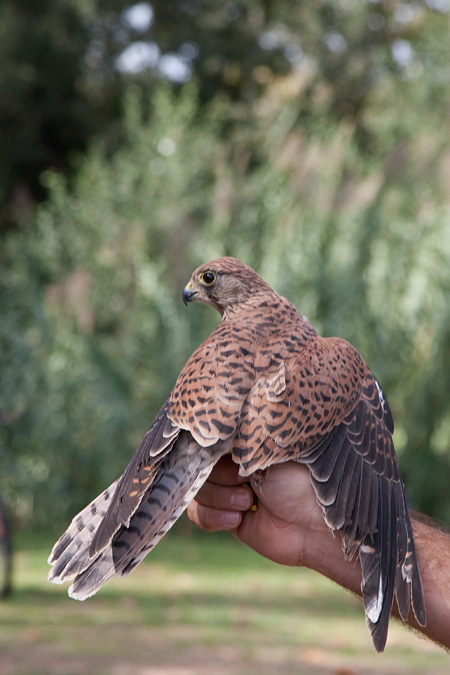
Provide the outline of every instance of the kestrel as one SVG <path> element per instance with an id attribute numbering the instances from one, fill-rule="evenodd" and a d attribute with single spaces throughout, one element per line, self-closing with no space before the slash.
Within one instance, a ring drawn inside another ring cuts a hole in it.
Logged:
<path id="1" fill-rule="evenodd" d="M 392 438 L 393 420 L 384 392 L 358 352 L 342 338 L 321 338 L 298 310 L 247 266 L 235 258 L 225 257 L 203 264 L 192 275 L 182 294 L 184 302 L 199 301 L 216 307 L 222 317 L 221 323 L 190 357 L 171 392 L 139 446 L 123 475 L 73 519 L 72 523 L 53 548 L 49 561 L 52 566 L 48 579 L 57 583 L 73 579 L 68 595 L 81 601 L 95 594 L 111 577 L 126 575 L 136 567 L 174 524 L 208 477 L 218 459 L 229 452 L 243 477 L 289 459 L 306 464 L 328 528 L 341 534 L 344 555 L 348 558 L 358 555 L 362 570 L 362 594 L 366 618 L 376 650 L 383 651 L 395 595 L 402 620 L 406 621 L 411 607 L 419 624 L 425 625 L 424 597 L 409 516 Z"/>

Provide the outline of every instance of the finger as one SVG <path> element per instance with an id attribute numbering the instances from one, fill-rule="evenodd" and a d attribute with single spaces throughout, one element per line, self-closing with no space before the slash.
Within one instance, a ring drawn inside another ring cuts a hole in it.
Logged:
<path id="1" fill-rule="evenodd" d="M 255 495 L 252 489 L 246 484 L 239 486 L 233 486 L 231 487 L 220 485 L 207 481 L 202 487 L 196 496 L 196 501 L 203 506 L 220 510 L 245 511 L 251 508 L 253 504 Z"/>
<path id="2" fill-rule="evenodd" d="M 226 455 L 219 460 L 213 469 L 209 477 L 208 481 L 212 482 L 218 485 L 226 485 L 230 486 L 237 485 L 247 482 L 249 479 L 239 476 L 239 466 L 232 460 L 230 455 Z"/>
<path id="3" fill-rule="evenodd" d="M 242 514 L 238 511 L 229 511 L 210 508 L 202 505 L 194 500 L 188 507 L 187 512 L 189 519 L 195 524 L 202 529 L 211 532 L 225 530 L 233 530 L 239 526 L 242 520 Z"/>

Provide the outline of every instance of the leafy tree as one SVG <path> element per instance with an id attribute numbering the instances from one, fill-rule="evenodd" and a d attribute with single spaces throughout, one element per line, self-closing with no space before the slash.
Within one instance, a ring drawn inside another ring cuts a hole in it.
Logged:
<path id="1" fill-rule="evenodd" d="M 47 3 L 33 26 L 42 61 L 47 47 L 56 41 L 52 54 L 74 54 L 67 91 L 72 110 L 56 95 L 55 116 L 47 116 L 52 68 L 33 70 L 31 78 L 11 78 L 11 97 L 1 98 L 7 121 L 5 139 L 14 173 L 2 184 L 16 187 L 31 154 L 41 158 L 31 173 L 35 178 L 45 166 L 62 166 L 69 150 L 90 147 L 85 156 L 72 154 L 72 174 L 68 180 L 61 171 L 47 170 L 39 180 L 49 199 L 3 234 L 0 283 L 0 488 L 23 519 L 40 525 L 68 518 L 119 473 L 171 387 L 185 359 L 218 319 L 196 307 L 195 318 L 180 305 L 180 291 L 194 266 L 207 259 L 228 253 L 244 259 L 308 315 L 322 334 L 345 336 L 360 350 L 386 389 L 396 419 L 396 441 L 410 497 L 421 509 L 448 519 L 450 508 L 444 487 L 450 468 L 448 407 L 449 315 L 448 89 L 442 86 L 450 63 L 445 57 L 447 14 L 411 4 L 373 3 L 201 3 L 153 3 L 154 19 L 143 34 L 127 22 L 121 4 L 66 2 L 45 27 Z M 151 40 L 163 54 L 190 54 L 193 84 L 182 86 L 159 82 L 158 66 L 133 74 L 117 70 L 115 59 L 133 38 Z M 60 161 L 40 143 L 43 119 L 57 136 L 64 126 L 78 130 L 76 102 L 83 91 L 81 122 L 90 127 L 57 151 Z M 27 114 L 32 128 L 23 151 L 24 165 L 12 161 Z M 4 31 L 3 54 L 17 54 L 16 36 Z M 99 62 L 86 62 L 79 56 L 94 45 Z M 7 1 L 0 11 L 17 17 L 17 8 Z M 78 29 L 57 31 L 69 16 Z M 7 67 L 0 77 L 1 87 L 12 71 Z M 182 51 L 189 38 L 197 51 Z M 27 4 L 24 27 L 34 15 Z"/>
<path id="2" fill-rule="evenodd" d="M 7 228 L 16 224 L 36 199 L 41 200 L 46 193 L 40 179 L 41 172 L 49 168 L 68 171 L 72 153 L 84 152 L 93 136 L 100 135 L 111 140 L 114 132 L 113 125 L 119 120 L 121 107 L 120 100 L 123 90 L 120 77 L 114 68 L 115 59 L 130 35 L 121 24 L 121 10 L 128 5 L 124 0 L 104 3 L 99 0 L 88 0 L 82 3 L 71 0 L 62 0 L 56 4 L 48 0 L 37 3 L 32 0 L 4 0 L 0 7 L 0 125 L 2 129 L 0 140 L 0 227 Z"/>
<path id="3" fill-rule="evenodd" d="M 228 120 L 227 106 L 202 107 L 192 86 L 175 95 L 165 86 L 147 104 L 134 89 L 127 97 L 124 141 L 113 157 L 97 145 L 80 165 L 73 186 L 53 172 L 46 175 L 50 198 L 25 229 L 8 234 L 6 252 L 6 272 L 1 279 L 1 301 L 7 320 L 2 323 L 2 378 L 1 487 L 25 519 L 44 524 L 57 515 L 66 519 L 121 471 L 145 429 L 170 389 L 184 361 L 218 319 L 197 307 L 195 318 L 181 306 L 180 291 L 195 264 L 225 253 L 243 258 L 308 315 L 321 333 L 343 335 L 359 348 L 387 391 L 397 422 L 396 440 L 410 496 L 426 511 L 448 518 L 450 503 L 435 490 L 449 472 L 448 416 L 445 394 L 448 351 L 448 207 L 442 202 L 439 175 L 443 154 L 441 129 L 423 129 L 427 143 L 406 145 L 400 136 L 377 161 L 362 151 L 353 126 L 329 118 L 327 125 L 310 126 L 308 138 L 296 122 L 296 100 L 264 107 L 253 136 L 222 139 Z M 389 108 L 376 122 L 385 133 L 396 117 Z M 413 190 L 420 181 L 425 190 Z"/>
<path id="4" fill-rule="evenodd" d="M 297 118 L 305 128 L 324 114 L 356 124 L 358 142 L 371 153 L 380 140 L 371 128 L 381 93 L 388 91 L 392 97 L 405 96 L 419 80 L 428 80 L 424 102 L 429 115 L 443 115 L 448 105 L 448 88 L 441 85 L 448 78 L 448 36 L 449 14 L 442 3 L 341 2 L 233 1 L 178 0 L 133 4 L 126 0 L 101 0 L 42 2 L 4 0 L 0 8 L 0 123 L 3 129 L 0 144 L 0 229 L 17 224 L 23 213 L 47 193 L 39 178 L 43 170 L 53 167 L 70 174 L 74 154 L 85 152 L 92 139 L 103 139 L 112 151 L 120 142 L 123 120 L 123 93 L 131 81 L 148 94 L 162 77 L 171 79 L 173 86 L 191 76 L 199 89 L 201 100 L 207 103 L 219 96 L 230 105 L 227 129 L 240 127 L 245 133 L 252 129 L 259 99 L 274 78 L 299 72 L 308 85 L 298 87 Z M 147 50 L 147 59 L 125 68 L 124 53 L 131 47 Z M 131 20 L 138 7 L 148 18 L 144 21 Z M 174 68 L 185 68 L 180 81 Z"/>
<path id="5" fill-rule="evenodd" d="M 46 175 L 51 198 L 24 230 L 10 232 L 6 244 L 7 269 L 1 280 L 0 300 L 7 317 L 0 332 L 3 377 L 0 407 L 3 425 L 0 440 L 2 488 L 8 498 L 16 501 L 16 511 L 41 523 L 57 514 L 66 518 L 85 498 L 122 469 L 124 461 L 164 399 L 189 350 L 187 315 L 173 309 L 176 297 L 181 305 L 181 290 L 186 271 L 180 263 L 180 246 L 189 245 L 199 221 L 203 217 L 211 184 L 209 165 L 212 154 L 215 120 L 196 121 L 195 92 L 187 91 L 177 103 L 165 88 L 153 100 L 152 125 L 142 121 L 141 104 L 133 91 L 128 98 L 126 123 L 127 141 L 112 160 L 96 147 L 80 168 L 73 191 L 57 172 Z"/>

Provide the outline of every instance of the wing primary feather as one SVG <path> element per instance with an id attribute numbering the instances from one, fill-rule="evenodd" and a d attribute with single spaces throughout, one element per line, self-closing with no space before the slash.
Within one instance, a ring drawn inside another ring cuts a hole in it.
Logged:
<path id="1" fill-rule="evenodd" d="M 114 498 L 110 502 L 108 510 L 101 522 L 91 542 L 89 553 L 90 557 L 94 557 L 104 550 L 120 527 L 128 525 L 131 517 L 139 505 L 149 485 L 153 482 L 155 473 L 164 457 L 172 448 L 180 432 L 179 428 L 174 427 L 168 417 L 168 401 L 166 401 L 139 445 L 125 471 L 119 480 Z M 173 426 L 173 431 L 169 435 L 167 430 Z"/>
<path id="2" fill-rule="evenodd" d="M 356 482 L 355 479 L 354 469 L 358 459 L 357 454 L 349 449 L 342 470 L 338 489 L 334 503 L 327 507 L 325 513 L 325 519 L 328 525 L 334 529 L 340 529 L 346 524 L 346 512 L 349 498 L 354 482 L 358 483 L 358 474 L 356 474 Z"/>
<path id="3" fill-rule="evenodd" d="M 410 609 L 411 588 L 407 578 L 404 574 L 403 564 L 408 555 L 408 517 L 407 510 L 402 491 L 397 489 L 394 494 L 397 505 L 397 512 L 398 532 L 397 536 L 398 546 L 396 575 L 395 594 L 400 615 L 403 621 L 407 621 Z"/>
<path id="4" fill-rule="evenodd" d="M 396 573 L 397 551 L 397 542 L 396 531 L 394 538 L 392 530 L 396 525 L 397 519 L 396 509 L 392 499 L 392 486 L 380 475 L 378 481 L 379 502 L 378 519 L 378 529 L 374 536 L 372 545 L 361 547 L 360 558 L 363 576 L 362 585 L 362 591 L 367 623 L 369 627 L 374 645 L 377 651 L 383 651 L 386 643 L 390 615 L 392 610 Z"/>
<path id="5" fill-rule="evenodd" d="M 349 495 L 346 512 L 346 519 L 341 531 L 343 543 L 343 550 L 346 557 L 352 560 L 362 542 L 361 535 L 363 531 L 361 527 L 360 520 L 361 500 L 365 496 L 364 485 L 364 478 L 367 474 L 366 465 L 362 457 L 358 457 L 360 470 L 354 474 L 354 479 L 352 485 L 353 490 Z"/>
<path id="6" fill-rule="evenodd" d="M 115 493 L 119 481 L 117 480 L 105 490 L 73 519 L 69 527 L 56 543 L 53 548 L 48 561 L 52 566 L 48 578 L 55 583 L 62 583 L 76 575 L 78 568 L 86 565 L 89 560 L 87 553 L 89 549 L 96 530 L 106 513 L 111 499 Z M 86 563 L 81 561 L 87 558 Z"/>
<path id="7" fill-rule="evenodd" d="M 172 526 L 188 505 L 207 478 L 214 465 L 221 456 L 230 450 L 231 442 L 220 442 L 215 446 L 201 448 L 188 432 L 182 432 L 170 452 L 162 459 L 153 483 L 148 489 L 132 517 L 128 526 L 120 526 L 110 545 L 83 570 L 78 574 L 69 590 L 69 596 L 79 600 L 83 600 L 93 595 L 108 581 L 115 576 L 128 574 L 154 547 Z"/>
<path id="8" fill-rule="evenodd" d="M 362 594 L 367 621 L 376 651 L 383 651 L 386 641 L 390 616 L 395 596 L 402 619 L 407 619 L 411 605 L 418 621 L 425 622 L 425 611 L 420 574 L 414 549 L 413 537 L 403 490 L 389 429 L 392 425 L 389 409 L 385 400 L 380 403 L 379 392 L 372 381 L 367 389 L 372 398 L 368 401 L 361 400 L 355 408 L 329 436 L 301 455 L 299 460 L 309 466 L 313 487 L 329 528 L 341 532 L 344 555 L 351 560 L 358 552 L 362 571 Z"/>

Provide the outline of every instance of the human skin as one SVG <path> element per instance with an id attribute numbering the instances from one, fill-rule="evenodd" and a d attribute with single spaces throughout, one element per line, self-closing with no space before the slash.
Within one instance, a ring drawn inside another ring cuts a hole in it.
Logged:
<path id="1" fill-rule="evenodd" d="M 206 531 L 228 530 L 236 537 L 262 555 L 277 563 L 292 566 L 303 566 L 313 569 L 354 593 L 361 596 L 361 568 L 353 562 L 345 559 L 339 534 L 333 534 L 325 523 L 310 481 L 308 468 L 292 461 L 272 466 L 264 474 L 250 479 L 251 490 L 248 485 L 249 479 L 238 476 L 238 467 L 227 455 L 216 465 L 208 480 L 188 508 L 189 519 Z M 423 585 L 427 615 L 427 624 L 424 628 L 417 623 L 411 610 L 407 624 L 440 645 L 450 649 L 450 535 L 420 514 L 410 513 Z M 393 616 L 399 616 L 394 602 Z M 257 503 L 256 511 L 250 508 Z"/>

